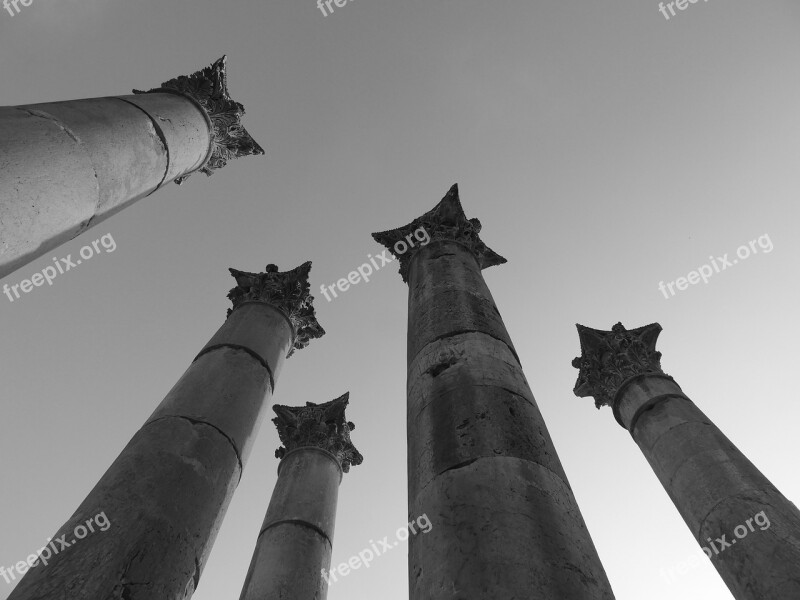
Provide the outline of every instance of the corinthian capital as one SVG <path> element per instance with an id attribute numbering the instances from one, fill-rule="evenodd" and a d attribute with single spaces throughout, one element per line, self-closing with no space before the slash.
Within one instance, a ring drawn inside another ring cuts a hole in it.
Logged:
<path id="1" fill-rule="evenodd" d="M 371 234 L 378 243 L 385 246 L 398 257 L 400 264 L 400 273 L 405 283 L 408 279 L 408 272 L 411 258 L 420 249 L 419 244 L 409 247 L 407 252 L 400 253 L 394 246 L 403 241 L 404 247 L 408 245 L 407 238 L 415 239 L 413 233 L 419 230 L 424 230 L 432 241 L 452 241 L 457 242 L 468 248 L 477 259 L 481 269 L 505 263 L 506 259 L 496 253 L 485 245 L 478 235 L 481 230 L 481 223 L 477 218 L 467 219 L 459 199 L 458 185 L 454 184 L 446 195 L 434 208 L 405 226 L 399 228 Z"/>
<path id="2" fill-rule="evenodd" d="M 279 273 L 277 265 L 269 264 L 263 273 L 251 273 L 229 268 L 232 276 L 236 279 L 237 285 L 227 295 L 234 307 L 228 310 L 228 316 L 240 305 L 247 302 L 260 302 L 270 304 L 282 312 L 292 324 L 295 331 L 295 339 L 293 347 L 288 356 L 292 355 L 295 349 L 301 349 L 307 346 L 311 339 L 320 338 L 326 333 L 317 321 L 313 304 L 313 297 L 309 293 L 308 277 L 312 263 L 308 261 L 290 271 Z"/>
<path id="3" fill-rule="evenodd" d="M 355 427 L 353 423 L 346 420 L 345 411 L 349 401 L 349 391 L 337 399 L 321 404 L 307 402 L 305 407 L 293 407 L 276 405 L 272 408 L 278 416 L 272 420 L 276 426 L 283 446 L 276 450 L 276 457 L 280 459 L 288 452 L 301 447 L 316 447 L 328 451 L 336 457 L 344 472 L 348 472 L 351 465 L 360 465 L 364 459 L 350 441 L 350 433 Z"/>
<path id="4" fill-rule="evenodd" d="M 226 66 L 227 57 L 224 56 L 211 65 L 188 76 L 181 76 L 162 83 L 160 87 L 146 91 L 133 90 L 134 94 L 161 92 L 177 93 L 189 97 L 202 107 L 209 119 L 212 126 L 211 153 L 205 164 L 197 169 L 209 176 L 217 169 L 224 167 L 229 160 L 248 155 L 263 155 L 264 151 L 249 134 L 241 124 L 241 118 L 245 112 L 244 107 L 231 99 L 228 92 Z M 176 184 L 181 184 L 190 174 L 175 179 Z"/>
<path id="5" fill-rule="evenodd" d="M 612 406 L 616 394 L 625 380 L 636 375 L 649 374 L 663 374 L 660 363 L 661 353 L 655 350 L 658 336 L 662 329 L 657 322 L 632 330 L 626 330 L 622 323 L 616 323 L 609 332 L 577 325 L 582 355 L 573 360 L 572 366 L 580 370 L 574 389 L 575 395 L 581 397 L 594 396 L 597 408 L 603 405 Z"/>

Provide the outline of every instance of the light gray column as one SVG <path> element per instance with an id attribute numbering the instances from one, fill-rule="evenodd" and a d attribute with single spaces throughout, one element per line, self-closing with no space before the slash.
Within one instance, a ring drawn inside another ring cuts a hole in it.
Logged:
<path id="1" fill-rule="evenodd" d="M 265 153 L 240 124 L 244 108 L 229 98 L 226 79 L 226 60 L 224 56 L 211 66 L 189 76 L 179 76 L 146 93 L 134 90 L 134 95 L 74 100 L 0 108 L 0 279 L 172 181 L 180 183 L 195 170 L 210 174 L 235 157 Z"/>
<path id="2" fill-rule="evenodd" d="M 409 521 L 425 514 L 434 526 L 429 532 L 409 538 L 409 583 L 411 600 L 472 600 L 501 599 L 550 600 L 611 600 L 613 593 L 506 328 L 481 272 L 484 268 L 507 262 L 479 240 L 480 221 L 466 218 L 460 203 L 456 185 L 434 209 L 404 227 L 372 235 L 399 257 L 401 276 L 409 284 L 407 415 L 409 504 Z"/>
<path id="3" fill-rule="evenodd" d="M 193 594 L 238 481 L 286 356 L 325 333 L 316 321 L 307 279 L 311 263 L 306 263 L 291 271 L 279 274 L 275 265 L 268 265 L 265 273 L 247 273 L 230 269 L 238 284 L 229 294 L 234 306 L 225 322 L 151 416 L 124 449 L 70 519 L 53 536 L 54 541 L 63 535 L 70 546 L 49 558 L 48 564 L 38 564 L 28 571 L 8 600 L 37 600 L 44 599 L 95 600 L 117 598 L 126 600 L 187 599 Z M 75 541 L 75 528 L 102 512 L 111 525 Z"/>
<path id="4" fill-rule="evenodd" d="M 629 331 L 619 322 L 609 332 L 578 325 L 582 356 L 572 362 L 580 371 L 574 392 L 579 397 L 594 396 L 596 407 L 611 406 L 618 423 L 630 432 L 697 541 L 737 600 L 785 600 L 800 598 L 800 512 L 747 458 L 683 392 L 674 379 L 663 372 L 660 363 L 661 353 L 654 350 L 661 326 L 655 323 Z"/>
<path id="5" fill-rule="evenodd" d="M 355 426 L 344 417 L 350 392 L 325 404 L 307 403 L 305 407 L 274 406 L 278 417 L 274 419 L 283 446 L 276 451 L 276 457 L 281 458 L 278 470 L 278 477 L 257 542 L 240 600 L 326 600 L 338 493 L 343 472 L 348 472 L 351 465 L 361 464 L 363 458 L 350 441 L 350 432 Z"/>

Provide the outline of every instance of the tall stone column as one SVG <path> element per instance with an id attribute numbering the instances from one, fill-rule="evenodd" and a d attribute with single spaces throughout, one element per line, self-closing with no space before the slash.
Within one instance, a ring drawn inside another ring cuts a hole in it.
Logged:
<path id="1" fill-rule="evenodd" d="M 465 217 L 455 185 L 434 209 L 404 227 L 372 235 L 399 257 L 401 277 L 409 284 L 407 414 L 409 503 L 409 520 L 426 513 L 434 527 L 427 533 L 410 537 L 409 582 L 411 600 L 484 600 L 488 598 L 516 598 L 530 600 L 612 600 L 611 588 L 510 338 L 480 270 L 507 262 L 479 240 L 480 221 Z"/>
<path id="2" fill-rule="evenodd" d="M 578 325 L 582 356 L 572 362 L 580 371 L 574 392 L 579 397 L 593 396 L 597 407 L 611 405 L 616 421 L 630 432 L 697 541 L 737 600 L 786 600 L 800 597 L 800 513 L 684 393 L 674 379 L 663 372 L 660 363 L 661 353 L 654 350 L 661 326 L 656 323 L 628 331 L 620 322 L 607 332 Z"/>
<path id="3" fill-rule="evenodd" d="M 265 154 L 240 123 L 245 108 L 228 96 L 225 60 L 224 56 L 211 66 L 189 76 L 179 76 L 146 93 L 134 90 L 134 95 L 75 100 L 0 108 L 0 279 L 172 181 L 180 183 L 197 170 L 209 175 L 237 156 Z"/>
<path id="4" fill-rule="evenodd" d="M 278 469 L 278 477 L 260 533 L 241 595 L 239 600 L 324 600 L 327 596 L 327 577 L 322 574 L 330 568 L 332 545 L 339 487 L 343 472 L 348 472 L 351 465 L 361 464 L 363 458 L 350 441 L 350 432 L 355 426 L 346 420 L 345 412 L 350 392 L 334 400 L 320 405 L 308 402 L 305 407 L 273 406 L 278 418 L 273 419 L 283 446 L 276 451 L 276 457 L 281 459 Z"/>
<path id="5" fill-rule="evenodd" d="M 238 482 L 285 358 L 325 333 L 316 321 L 307 278 L 311 263 L 281 274 L 273 264 L 261 274 L 231 270 L 238 285 L 228 294 L 233 304 L 226 320 L 140 430 L 134 436 L 73 515 L 52 538 L 62 538 L 70 545 L 28 571 L 8 600 L 90 600 L 109 599 L 142 600 L 188 598 L 193 594 L 230 500 Z M 111 527 L 76 539 L 78 527 L 102 512 Z"/>

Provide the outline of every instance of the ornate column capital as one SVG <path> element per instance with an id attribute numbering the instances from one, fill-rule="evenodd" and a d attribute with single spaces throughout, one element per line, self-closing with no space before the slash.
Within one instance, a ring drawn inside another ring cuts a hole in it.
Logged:
<path id="1" fill-rule="evenodd" d="M 663 374 L 660 363 L 661 353 L 655 350 L 657 339 L 662 329 L 657 322 L 632 330 L 626 330 L 620 321 L 609 331 L 597 330 L 577 324 L 582 355 L 572 360 L 572 366 L 580 370 L 574 389 L 575 395 L 581 397 L 594 396 L 597 409 L 604 405 L 612 406 L 615 397 L 623 382 L 633 376 L 645 374 Z"/>
<path id="2" fill-rule="evenodd" d="M 265 154 L 264 150 L 258 145 L 241 124 L 241 118 L 245 112 L 243 105 L 231 99 L 228 92 L 226 66 L 227 57 L 224 56 L 211 65 L 188 76 L 181 76 L 162 83 L 160 87 L 145 91 L 133 90 L 133 94 L 140 94 L 161 92 L 176 93 L 189 97 L 203 108 L 212 125 L 210 154 L 206 162 L 198 170 L 209 176 L 217 169 L 224 167 L 228 161 L 243 156 Z M 190 174 L 174 179 L 179 186 Z"/>
<path id="3" fill-rule="evenodd" d="M 282 459 L 289 451 L 304 447 L 315 447 L 328 451 L 336 457 L 344 472 L 348 472 L 351 465 L 360 465 L 364 458 L 353 445 L 350 439 L 350 433 L 355 427 L 353 423 L 346 420 L 345 410 L 349 402 L 349 391 L 338 398 L 323 404 L 306 403 L 305 407 L 291 407 L 277 404 L 273 408 L 277 415 L 272 421 L 277 427 L 282 446 L 276 450 L 276 458 Z"/>
<path id="4" fill-rule="evenodd" d="M 393 249 L 395 245 L 421 228 L 427 232 L 431 241 L 453 241 L 467 247 L 477 259 L 481 269 L 505 263 L 506 259 L 496 253 L 484 244 L 478 235 L 481 230 L 481 223 L 477 218 L 467 219 L 460 202 L 458 185 L 454 184 L 441 201 L 431 210 L 407 225 L 394 229 L 371 234 L 373 238 L 379 243 L 385 246 L 396 255 L 400 263 L 400 273 L 404 282 L 408 281 L 410 260 L 418 250 L 419 246 L 412 246 L 407 252 L 398 255 Z"/>
<path id="5" fill-rule="evenodd" d="M 325 332 L 316 319 L 308 278 L 312 262 L 308 261 L 288 272 L 279 272 L 277 265 L 269 264 L 263 273 L 251 273 L 229 268 L 230 273 L 236 280 L 237 286 L 230 290 L 228 297 L 234 306 L 226 312 L 228 317 L 238 306 L 248 302 L 260 302 L 269 304 L 282 312 L 291 323 L 295 331 L 295 338 L 293 347 L 288 356 L 292 355 L 295 349 L 305 348 L 312 339 L 323 337 Z"/>

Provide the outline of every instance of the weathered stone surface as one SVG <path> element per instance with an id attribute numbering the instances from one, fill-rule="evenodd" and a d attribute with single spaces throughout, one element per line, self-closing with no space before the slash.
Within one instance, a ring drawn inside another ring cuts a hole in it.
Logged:
<path id="1" fill-rule="evenodd" d="M 409 403 L 408 410 L 410 416 L 415 416 L 433 400 L 432 392 L 443 393 L 460 389 L 466 381 L 482 385 L 503 388 L 535 405 L 535 400 L 520 365 L 506 343 L 490 336 L 476 332 L 453 334 L 432 342 L 426 346 L 409 362 L 407 380 Z"/>
<path id="2" fill-rule="evenodd" d="M 342 472 L 335 457 L 324 451 L 312 447 L 308 447 L 289 452 L 281 462 L 279 468 L 279 478 L 272 495 L 261 529 L 261 534 L 285 520 L 304 524 L 324 535 L 329 546 L 333 539 L 339 486 L 342 479 Z"/>
<path id="3" fill-rule="evenodd" d="M 629 431 L 634 430 L 638 427 L 638 415 L 643 414 L 643 404 L 647 399 L 656 398 L 674 398 L 684 396 L 681 388 L 670 376 L 655 374 L 646 375 L 627 380 L 625 387 L 626 393 L 617 395 L 617 402 L 612 408 L 616 419 L 619 424 Z"/>
<path id="4" fill-rule="evenodd" d="M 173 180 L 181 181 L 194 170 L 209 173 L 237 156 L 264 153 L 240 124 L 243 107 L 227 97 L 224 58 L 194 75 L 169 81 L 153 92 L 115 97 L 85 99 L 0 108 L 0 214 L 0 278 L 60 245 Z"/>
<path id="5" fill-rule="evenodd" d="M 512 457 L 484 458 L 442 474 L 423 490 L 409 506 L 409 520 L 425 513 L 432 524 L 430 531 L 409 537 L 409 572 L 410 598 L 422 600 L 452 600 L 520 599 L 531 600 L 576 599 L 611 600 L 613 596 L 584 522 L 570 490 L 559 476 L 538 464 Z"/>
<path id="6" fill-rule="evenodd" d="M 632 377 L 649 373 L 663 373 L 660 364 L 661 353 L 654 350 L 661 326 L 655 323 L 629 331 L 619 322 L 609 331 L 596 330 L 577 324 L 582 355 L 573 361 L 573 366 L 580 369 L 578 380 L 574 387 L 575 394 L 581 397 L 594 396 L 598 408 L 603 405 L 613 405 L 616 392 L 624 381 Z"/>
<path id="7" fill-rule="evenodd" d="M 479 240 L 480 221 L 464 216 L 455 186 L 435 208 L 407 226 L 374 235 L 375 239 L 388 247 L 420 225 L 430 232 L 432 242 L 401 257 L 401 275 L 409 284 L 408 367 L 408 442 L 409 520 L 426 514 L 433 528 L 410 538 L 409 580 L 411 600 L 561 599 L 578 600 L 610 600 L 614 597 L 598 557 L 499 312 L 481 274 L 482 268 L 506 262 Z"/>
<path id="8" fill-rule="evenodd" d="M 640 415 L 634 431 L 634 438 L 699 544 L 712 550 L 712 543 L 725 534 L 729 543 L 735 538 L 733 530 L 763 510 L 772 524 L 765 532 L 758 529 L 712 557 L 712 562 L 736 600 L 783 600 L 800 596 L 800 513 L 712 422 L 705 414 L 692 403 L 680 398 L 668 398 Z M 625 403 L 641 405 L 653 396 L 641 395 L 641 387 L 622 391 Z"/>
<path id="9" fill-rule="evenodd" d="M 481 269 L 505 263 L 506 259 L 499 255 L 483 243 L 479 236 L 482 226 L 477 218 L 468 219 L 461 206 L 458 185 L 454 184 L 443 198 L 434 208 L 405 226 L 373 234 L 373 238 L 394 253 L 394 246 L 420 228 L 425 229 L 433 242 L 447 241 L 459 244 L 476 260 Z M 408 281 L 411 260 L 415 257 L 419 248 L 415 246 L 398 256 L 400 272 L 404 282 Z"/>
<path id="10" fill-rule="evenodd" d="M 292 343 L 292 329 L 287 319 L 276 310 L 250 305 L 235 308 L 229 322 L 218 331 L 215 344 L 197 358 L 91 492 L 71 520 L 55 536 L 72 531 L 74 526 L 103 511 L 112 524 L 107 531 L 93 534 L 58 556 L 47 568 L 30 570 L 9 598 L 16 600 L 95 600 L 100 599 L 141 600 L 157 598 L 188 598 L 192 595 L 246 460 L 272 390 L 270 371 L 264 363 L 279 365 Z M 255 334 L 280 339 L 264 344 Z M 278 303 L 282 297 L 277 293 L 272 298 Z"/>
<path id="11" fill-rule="evenodd" d="M 210 125 L 211 139 L 208 156 L 200 171 L 209 176 L 217 169 L 224 167 L 229 160 L 248 155 L 263 155 L 264 151 L 247 132 L 240 121 L 244 113 L 244 107 L 230 98 L 227 86 L 227 57 L 223 56 L 211 65 L 188 76 L 180 76 L 163 83 L 160 87 L 146 92 L 134 90 L 134 94 L 149 94 L 167 91 L 191 98 L 206 115 Z M 175 180 L 179 185 L 190 175 L 188 173 Z"/>
<path id="12" fill-rule="evenodd" d="M 572 363 L 582 371 L 574 392 L 580 396 L 594 395 L 598 404 L 612 404 L 619 423 L 629 430 L 689 528 L 716 568 L 736 600 L 786 600 L 800 597 L 800 513 L 690 399 L 686 398 L 677 383 L 660 370 L 660 353 L 655 351 L 656 338 L 661 329 L 657 323 L 627 332 L 619 323 L 610 333 L 580 327 L 583 356 Z M 745 524 L 763 511 L 770 523 L 766 529 L 753 531 Z M 746 525 L 746 533 L 738 539 L 734 531 Z M 587 331 L 592 332 L 593 344 L 586 343 Z M 724 537 L 729 547 L 717 542 Z"/>
<path id="13" fill-rule="evenodd" d="M 345 411 L 349 401 L 349 391 L 338 398 L 322 404 L 308 402 L 303 407 L 293 407 L 278 405 L 273 407 L 277 415 L 272 421 L 276 425 L 283 446 L 276 451 L 276 458 L 283 458 L 295 450 L 309 447 L 326 451 L 335 457 L 343 472 L 348 472 L 351 465 L 361 464 L 363 457 L 351 442 L 350 433 L 356 425 L 346 420 Z"/>
<path id="14" fill-rule="evenodd" d="M 183 97 L 168 93 L 155 93 L 144 95 L 131 95 L 119 96 L 118 99 L 136 106 L 149 117 L 159 136 L 169 150 L 168 167 L 162 175 L 160 185 L 165 185 L 200 168 L 206 161 L 209 155 L 210 136 L 207 118 L 200 107 L 194 105 L 194 111 L 189 110 Z"/>
<path id="15" fill-rule="evenodd" d="M 204 354 L 194 361 L 150 417 L 148 423 L 167 417 L 177 416 L 209 424 L 217 429 L 230 440 L 243 465 L 246 463 L 262 421 L 267 399 L 272 395 L 267 369 L 250 354 L 237 348 L 221 347 L 209 353 Z"/>
<path id="16" fill-rule="evenodd" d="M 229 269 L 238 284 L 227 294 L 234 307 L 228 311 L 229 317 L 234 309 L 253 302 L 267 303 L 280 310 L 292 325 L 293 334 L 292 341 L 292 348 L 287 356 L 291 356 L 294 350 L 306 347 L 311 340 L 323 336 L 325 332 L 316 319 L 308 278 L 312 263 L 308 261 L 294 269 L 281 273 L 275 264 L 268 264 L 264 272 L 253 273 Z"/>
<path id="17" fill-rule="evenodd" d="M 94 214 L 99 195 L 98 182 L 90 158 L 80 144 L 68 131 L 48 117 L 13 108 L 0 108 L 0 187 L 0 279 L 57 246 L 80 234 Z M 59 202 L 52 202 L 53 193 L 59 191 Z"/>
<path id="18" fill-rule="evenodd" d="M 409 319 L 407 356 L 410 363 L 419 351 L 428 344 L 449 335 L 474 331 L 482 332 L 506 343 L 516 357 L 513 344 L 490 292 L 483 279 L 479 265 L 466 248 L 456 243 L 444 241 L 437 243 L 431 243 L 418 250 L 411 264 L 409 275 L 409 314 L 414 317 Z"/>
<path id="19" fill-rule="evenodd" d="M 208 352 L 221 346 L 244 348 L 253 353 L 254 357 L 267 367 L 274 381 L 278 379 L 286 359 L 292 348 L 293 328 L 287 317 L 277 308 L 269 304 L 252 302 L 241 306 L 231 313 L 225 322 L 198 355 L 198 359 Z"/>
<path id="20" fill-rule="evenodd" d="M 273 419 L 283 445 L 275 454 L 281 460 L 278 471 L 278 477 L 256 545 L 240 600 L 324 600 L 327 594 L 327 583 L 322 571 L 329 573 L 339 486 L 344 468 L 361 463 L 361 456 L 350 441 L 350 431 L 355 426 L 344 417 L 349 393 L 336 399 L 322 404 L 307 403 L 304 407 L 274 406 L 277 417 Z"/>
<path id="21" fill-rule="evenodd" d="M 409 369 L 408 395 L 409 399 L 408 419 L 410 435 L 409 452 L 409 497 L 413 498 L 417 492 L 439 474 L 479 458 L 503 456 L 517 457 L 539 463 L 554 472 L 566 482 L 566 477 L 540 412 L 528 387 L 518 363 L 504 343 L 482 334 L 471 333 L 451 337 L 431 344 L 419 353 Z"/>
<path id="22" fill-rule="evenodd" d="M 329 569 L 331 560 L 331 547 L 326 538 L 303 524 L 285 522 L 269 529 L 260 536 L 239 600 L 266 600 L 270 599 L 291 600 L 324 600 L 327 595 L 328 584 L 321 573 L 323 569 Z M 263 565 L 269 565 L 268 569 Z"/>
<path id="23" fill-rule="evenodd" d="M 102 598 L 125 600 L 151 600 L 155 598 L 189 598 L 196 586 L 240 475 L 238 458 L 229 440 L 213 427 L 181 418 L 169 418 L 146 425 L 134 436 L 76 512 L 53 536 L 54 540 L 65 534 L 67 543 L 74 538 L 74 528 L 103 511 L 111 525 L 105 532 L 98 530 L 52 557 L 48 565 L 39 565 L 29 571 L 9 596 L 10 600 L 96 600 Z"/>

